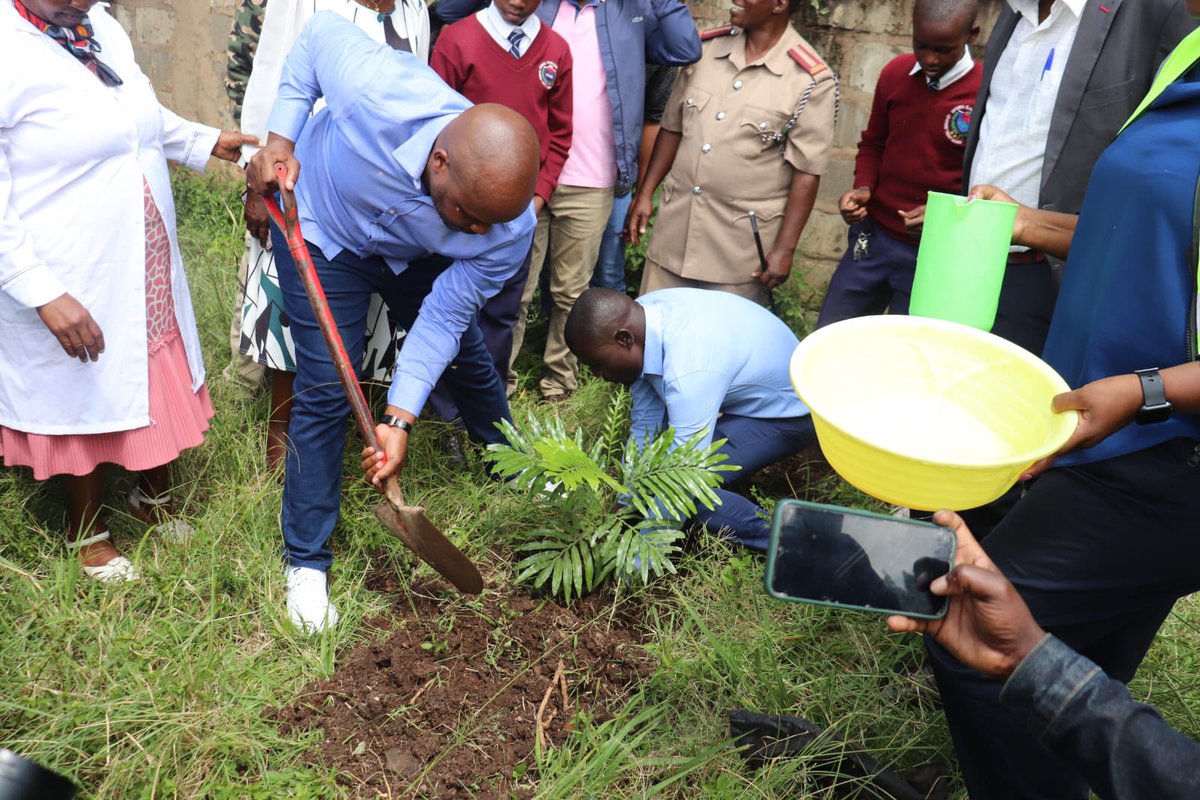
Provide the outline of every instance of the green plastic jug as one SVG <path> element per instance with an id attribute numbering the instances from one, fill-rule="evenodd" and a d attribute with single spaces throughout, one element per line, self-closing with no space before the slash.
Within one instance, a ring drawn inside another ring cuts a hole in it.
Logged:
<path id="1" fill-rule="evenodd" d="M 930 191 L 928 197 L 909 311 L 912 315 L 936 318 L 956 322 L 989 331 L 994 323 L 1018 206 L 1014 204 L 982 200 L 967 201 L 965 197 Z"/>

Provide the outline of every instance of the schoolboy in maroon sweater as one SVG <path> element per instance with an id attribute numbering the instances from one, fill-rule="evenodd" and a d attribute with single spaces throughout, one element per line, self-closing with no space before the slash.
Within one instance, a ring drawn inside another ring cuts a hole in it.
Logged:
<path id="1" fill-rule="evenodd" d="M 542 163 L 535 195 L 536 210 L 540 212 L 555 188 L 570 147 L 572 135 L 572 60 L 566 40 L 534 16 L 539 0 L 496 0 L 487 8 L 443 29 L 429 64 L 449 85 L 474 103 L 499 103 L 520 112 L 534 128 L 541 146 Z M 519 40 L 514 46 L 511 36 Z"/>
<path id="2" fill-rule="evenodd" d="M 534 14 L 540 0 L 494 0 L 490 6 L 442 30 L 430 59 L 430 66 L 454 89 L 474 103 L 496 103 L 511 107 L 527 119 L 536 132 L 541 149 L 541 167 L 533 201 L 535 213 L 540 213 L 555 189 L 572 142 L 572 56 L 567 42 Z M 506 382 L 513 342 L 513 332 L 530 266 L 528 254 L 524 263 L 495 296 L 480 309 L 478 321 L 502 382 Z M 457 420 L 459 412 L 439 382 L 428 402 L 433 412 L 444 420 Z"/>
<path id="3" fill-rule="evenodd" d="M 847 318 L 884 312 L 907 314 L 915 268 L 920 225 L 928 191 L 961 193 L 964 149 L 974 103 L 981 83 L 983 67 L 972 59 L 968 47 L 979 35 L 977 0 L 918 0 L 913 11 L 913 53 L 900 55 L 884 67 L 877 84 L 870 119 L 859 144 L 853 189 L 841 196 L 840 211 L 850 227 L 849 248 L 832 276 L 817 327 Z"/>

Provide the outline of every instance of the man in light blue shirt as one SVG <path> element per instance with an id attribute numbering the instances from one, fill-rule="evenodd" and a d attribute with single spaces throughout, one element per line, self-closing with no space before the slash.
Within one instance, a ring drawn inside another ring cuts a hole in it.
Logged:
<path id="1" fill-rule="evenodd" d="M 657 290 L 634 300 L 621 292 L 593 287 L 580 296 L 566 323 L 566 341 L 574 355 L 602 379 L 630 386 L 632 397 L 632 435 L 638 443 L 669 425 L 674 428 L 676 447 L 701 430 L 709 432 L 701 444 L 727 438 L 721 450 L 740 471 L 721 473 L 725 481 L 743 479 L 766 466 L 801 451 L 816 439 L 809 411 L 797 397 L 789 379 L 789 360 L 799 340 L 783 322 L 758 304 L 728 293 L 688 288 Z M 753 549 L 766 550 L 770 529 L 761 509 L 750 500 L 723 489 L 716 490 L 722 504 L 710 511 L 702 508 L 693 520 L 713 530 L 727 530 L 731 538 Z"/>
<path id="2" fill-rule="evenodd" d="M 275 165 L 285 165 L 288 185 L 295 188 L 302 230 L 348 352 L 362 354 L 370 293 L 378 292 L 408 332 L 398 360 L 385 414 L 377 430 L 386 459 L 376 453 L 365 469 L 377 488 L 403 465 L 410 430 L 443 370 L 473 438 L 495 442 L 494 422 L 509 416 L 503 389 L 475 321 L 478 310 L 520 266 L 531 244 L 535 219 L 530 206 L 540 163 L 536 134 L 519 114 L 497 105 L 474 105 L 448 87 L 417 57 L 374 42 L 355 25 L 333 13 L 318 13 L 305 25 L 285 64 L 265 146 L 252 160 L 246 172 L 252 189 L 264 194 L 276 191 Z M 336 622 L 336 611 L 327 599 L 325 572 L 333 561 L 326 543 L 337 521 L 348 405 L 283 237 L 272 231 L 281 285 L 298 358 L 283 501 L 282 523 L 288 566 L 288 614 L 298 627 L 314 632 Z M 309 117 L 321 97 L 327 106 Z"/>

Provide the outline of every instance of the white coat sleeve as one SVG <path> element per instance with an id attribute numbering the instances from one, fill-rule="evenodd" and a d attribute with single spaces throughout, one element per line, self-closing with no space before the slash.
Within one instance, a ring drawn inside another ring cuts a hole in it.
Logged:
<path id="1" fill-rule="evenodd" d="M 160 112 L 163 124 L 162 146 L 165 155 L 169 160 L 185 165 L 198 172 L 204 171 L 221 132 L 220 130 L 184 119 L 160 104 Z"/>
<path id="2" fill-rule="evenodd" d="M 37 308 L 66 293 L 66 288 L 44 260 L 38 256 L 21 220 L 13 207 L 12 198 L 14 183 L 7 155 L 8 146 L 0 133 L 0 290 L 19 305 L 28 308 Z"/>

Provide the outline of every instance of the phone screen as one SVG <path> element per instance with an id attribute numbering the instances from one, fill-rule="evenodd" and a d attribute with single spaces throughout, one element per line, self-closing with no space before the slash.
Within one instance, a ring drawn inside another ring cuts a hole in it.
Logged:
<path id="1" fill-rule="evenodd" d="M 767 574 L 768 591 L 774 596 L 784 599 L 935 618 L 944 614 L 946 599 L 929 593 L 929 585 L 936 578 L 947 573 L 953 561 L 955 540 L 951 530 L 928 523 L 894 518 L 795 501 L 783 501 L 777 507 L 772 533 Z"/>

